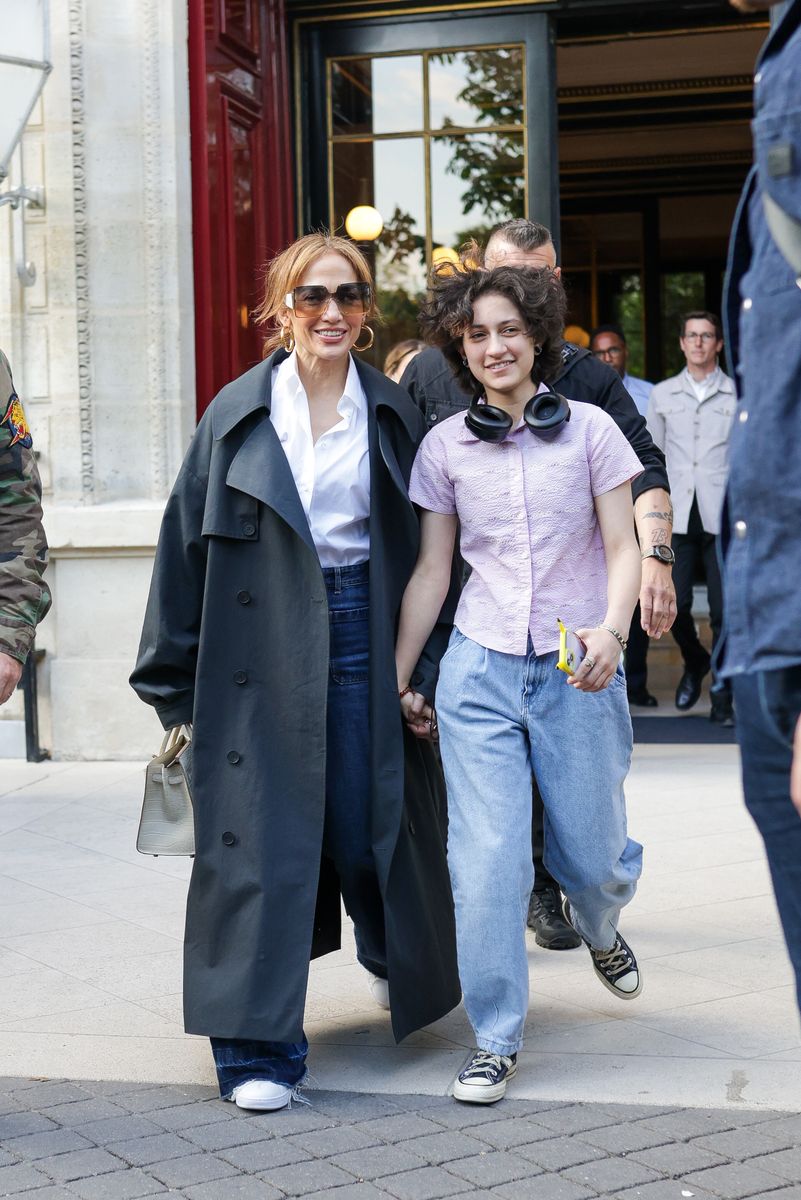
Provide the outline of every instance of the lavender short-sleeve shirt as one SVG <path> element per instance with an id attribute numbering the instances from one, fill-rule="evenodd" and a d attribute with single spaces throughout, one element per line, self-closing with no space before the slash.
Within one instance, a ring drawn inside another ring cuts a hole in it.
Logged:
<path id="1" fill-rule="evenodd" d="M 431 430 L 421 444 L 412 471 L 409 493 L 414 504 L 433 512 L 458 515 L 461 528 L 461 554 L 472 569 L 454 619 L 462 633 L 487 648 L 516 655 L 527 654 L 529 633 L 537 655 L 556 649 L 559 643 L 558 618 L 572 629 L 599 624 L 607 610 L 607 569 L 593 498 L 635 478 L 644 469 L 627 440 L 609 415 L 594 405 L 570 401 L 571 419 L 551 438 L 537 437 L 522 424 L 498 444 L 479 440 L 466 427 L 462 412 Z"/>

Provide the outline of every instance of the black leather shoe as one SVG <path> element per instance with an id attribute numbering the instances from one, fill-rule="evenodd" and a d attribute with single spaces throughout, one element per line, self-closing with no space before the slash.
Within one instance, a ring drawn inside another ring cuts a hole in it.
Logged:
<path id="1" fill-rule="evenodd" d="M 675 706 L 681 711 L 689 710 L 696 704 L 700 697 L 703 678 L 709 672 L 709 667 L 701 671 L 685 670 L 679 682 L 675 696 Z"/>
<path id="2" fill-rule="evenodd" d="M 541 947 L 553 950 L 564 950 L 578 948 L 581 944 L 581 938 L 563 916 L 560 893 L 550 887 L 540 892 L 532 892 L 529 905 L 527 924 L 535 933 L 535 941 Z"/>
<path id="3" fill-rule="evenodd" d="M 711 710 L 709 716 L 711 722 L 725 728 L 733 728 L 735 723 L 733 705 L 731 697 L 729 693 L 717 694 L 713 692 L 711 699 Z"/>
<path id="4" fill-rule="evenodd" d="M 630 705 L 635 705 L 641 707 L 654 707 L 658 706 L 658 699 L 648 691 L 646 687 L 628 692 L 628 700 Z"/>

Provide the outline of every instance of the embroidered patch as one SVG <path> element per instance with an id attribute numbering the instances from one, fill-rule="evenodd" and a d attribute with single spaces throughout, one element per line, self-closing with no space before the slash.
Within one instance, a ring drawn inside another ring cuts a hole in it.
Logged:
<path id="1" fill-rule="evenodd" d="M 16 393 L 12 393 L 5 412 L 0 421 L 0 426 L 8 424 L 12 437 L 10 444 L 12 446 L 19 443 L 23 448 L 32 448 L 32 435 L 24 411 L 22 403 Z"/>

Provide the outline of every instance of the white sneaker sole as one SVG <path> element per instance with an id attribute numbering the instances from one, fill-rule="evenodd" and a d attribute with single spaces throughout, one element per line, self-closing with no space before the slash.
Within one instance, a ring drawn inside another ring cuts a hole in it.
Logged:
<path id="1" fill-rule="evenodd" d="M 495 1085 L 483 1084 L 464 1084 L 457 1077 L 453 1086 L 453 1095 L 455 1099 L 468 1103 L 487 1104 L 496 1102 L 504 1096 L 508 1081 L 514 1077 L 517 1071 L 517 1062 L 509 1070 L 504 1080 Z"/>
<path id="2" fill-rule="evenodd" d="M 292 1097 L 292 1089 L 288 1088 L 285 1095 L 275 1097 L 263 1098 L 256 1097 L 250 1098 L 244 1098 L 233 1095 L 227 1098 L 233 1102 L 239 1108 L 246 1111 L 276 1111 L 286 1107 L 290 1104 Z"/>

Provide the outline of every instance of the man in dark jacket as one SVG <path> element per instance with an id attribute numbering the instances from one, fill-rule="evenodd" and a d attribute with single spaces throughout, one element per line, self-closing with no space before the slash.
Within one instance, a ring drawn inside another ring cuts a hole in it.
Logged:
<path id="1" fill-rule="evenodd" d="M 672 513 L 664 456 L 653 443 L 644 420 L 616 372 L 575 345 L 565 342 L 562 348 L 562 369 L 551 385 L 569 399 L 594 404 L 606 410 L 624 433 L 645 469 L 634 482 L 635 516 L 643 561 L 640 601 L 642 626 L 649 636 L 658 638 L 671 627 L 676 611 L 671 572 L 673 554 L 671 549 Z M 532 836 L 535 882 L 530 903 L 528 925 L 535 931 L 537 944 L 550 949 L 577 948 L 581 941 L 562 916 L 560 887 L 543 863 L 543 817 L 542 802 L 535 784 L 534 791 Z M 439 349 L 428 347 L 413 359 L 400 381 L 421 409 L 429 427 L 465 409 L 472 398 L 460 389 Z M 491 234 L 483 261 L 488 268 L 507 266 L 549 270 L 557 280 L 561 276 L 551 235 L 545 226 L 523 219 L 505 222 Z"/>
<path id="2" fill-rule="evenodd" d="M 801 236 L 801 0 L 784 5 L 761 54 L 755 74 L 754 165 L 745 185 L 732 235 L 726 293 L 727 343 L 740 399 L 730 442 L 729 481 L 721 528 L 725 568 L 724 625 L 717 669 L 733 681 L 746 804 L 764 840 L 778 907 L 801 1001 L 801 592 L 799 588 L 801 489 Z M 742 12 L 775 6 L 776 0 L 732 0 Z"/>

